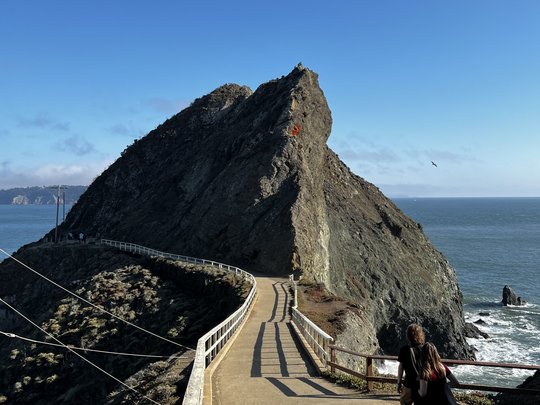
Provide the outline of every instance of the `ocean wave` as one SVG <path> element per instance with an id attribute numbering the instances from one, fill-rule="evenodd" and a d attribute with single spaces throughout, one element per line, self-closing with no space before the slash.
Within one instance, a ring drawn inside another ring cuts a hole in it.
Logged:
<path id="1" fill-rule="evenodd" d="M 475 322 L 481 319 L 484 323 L 474 324 L 482 331 L 489 335 L 488 339 L 477 338 L 479 339 L 468 338 L 467 342 L 477 349 L 476 356 L 478 361 L 499 363 L 540 364 L 540 313 L 536 304 L 529 304 L 525 306 L 504 307 L 500 305 L 495 309 L 493 305 L 479 306 L 469 306 L 464 314 L 467 321 Z M 456 376 L 465 383 L 498 385 L 509 387 L 514 387 L 523 382 L 525 378 L 533 374 L 531 370 L 477 367 L 471 366 L 460 366 L 456 370 Z M 481 316 L 480 312 L 487 312 Z"/>
<path id="2" fill-rule="evenodd" d="M 508 305 L 505 307 L 513 309 L 534 308 L 538 308 L 539 307 L 538 304 L 533 303 L 525 302 L 525 304 L 519 305 Z"/>

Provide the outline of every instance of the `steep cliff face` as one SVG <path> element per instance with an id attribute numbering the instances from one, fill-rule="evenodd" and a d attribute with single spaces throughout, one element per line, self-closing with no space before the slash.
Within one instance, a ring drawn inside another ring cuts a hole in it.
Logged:
<path id="1" fill-rule="evenodd" d="M 253 93 L 246 87 L 226 85 L 203 97 L 131 146 L 89 188 L 69 214 L 63 229 L 143 244 L 165 250 L 223 261 L 254 271 L 278 274 L 301 273 L 305 280 L 324 284 L 329 291 L 359 305 L 362 312 L 362 322 L 384 351 L 393 354 L 404 341 L 403 329 L 412 321 L 422 322 L 445 356 L 472 357 L 472 351 L 465 341 L 461 296 L 453 270 L 425 237 L 419 225 L 408 218 L 374 186 L 352 173 L 326 145 L 332 123 L 331 114 L 315 73 L 300 66 L 286 76 L 262 85 Z M 352 329 L 343 334 L 355 334 Z"/>

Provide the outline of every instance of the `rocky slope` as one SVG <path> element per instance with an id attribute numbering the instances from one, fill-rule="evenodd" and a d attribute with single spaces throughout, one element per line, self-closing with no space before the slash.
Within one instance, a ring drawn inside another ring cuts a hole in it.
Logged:
<path id="1" fill-rule="evenodd" d="M 380 350 L 393 355 L 405 341 L 404 328 L 412 321 L 422 323 L 445 357 L 473 357 L 473 351 L 465 341 L 461 294 L 452 268 L 424 235 L 420 226 L 407 217 L 373 185 L 352 173 L 326 145 L 332 123 L 331 114 L 315 73 L 298 65 L 289 75 L 262 85 L 254 92 L 240 85 L 228 84 L 203 97 L 132 145 L 93 183 L 67 216 L 63 232 L 72 231 L 143 244 L 163 250 L 223 261 L 254 271 L 286 275 L 294 272 L 310 283 L 320 283 L 331 293 L 351 302 L 357 309 L 343 314 L 349 321 L 344 323 L 359 326 L 341 331 L 338 341 L 362 350 Z"/>
<path id="2" fill-rule="evenodd" d="M 185 346 L 194 347 L 198 338 L 239 306 L 249 288 L 233 275 L 211 269 L 130 255 L 96 246 L 75 246 L 41 244 L 20 249 L 17 258 L 88 300 L 122 318 Z M 193 352 L 140 331 L 76 299 L 10 260 L 0 264 L 0 296 L 51 334 L 66 344 L 90 349 L 164 356 L 160 358 L 136 357 L 98 353 L 87 351 L 79 352 L 109 373 L 132 386 L 137 386 L 137 391 L 162 404 L 175 404 L 181 402 L 189 374 Z M 42 405 L 56 403 L 68 403 L 131 404 L 148 402 L 89 365 L 67 350 L 44 344 L 39 344 L 0 335 L 0 403 Z M 1 306 L 0 329 L 39 341 L 56 343 L 12 311 Z"/>

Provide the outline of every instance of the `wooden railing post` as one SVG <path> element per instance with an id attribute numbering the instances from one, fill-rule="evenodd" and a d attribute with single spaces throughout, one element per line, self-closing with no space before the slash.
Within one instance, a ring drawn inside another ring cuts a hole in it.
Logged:
<path id="1" fill-rule="evenodd" d="M 367 386 L 367 390 L 368 392 L 373 390 L 373 381 L 370 380 L 370 377 L 373 377 L 373 358 L 371 357 L 367 357 L 366 360 L 366 366 Z"/>

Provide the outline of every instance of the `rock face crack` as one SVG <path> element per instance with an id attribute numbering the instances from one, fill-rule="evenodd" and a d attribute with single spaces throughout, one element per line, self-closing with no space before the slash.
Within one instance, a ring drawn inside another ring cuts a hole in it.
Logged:
<path id="1" fill-rule="evenodd" d="M 133 242 L 163 250 L 222 261 L 257 272 L 285 275 L 295 272 L 307 281 L 324 284 L 330 292 L 362 306 L 364 313 L 360 321 L 367 332 L 365 341 L 377 342 L 366 349 L 394 353 L 405 340 L 404 330 L 411 321 L 421 322 L 427 328 L 429 338 L 439 345 L 444 356 L 473 357 L 472 350 L 465 341 L 462 302 L 454 272 L 445 259 L 429 242 L 418 225 L 406 216 L 373 185 L 353 173 L 326 144 L 331 131 L 332 117 L 315 72 L 299 65 L 286 76 L 263 84 L 254 92 L 244 86 L 228 84 L 197 100 L 125 150 L 120 158 L 95 180 L 69 214 L 62 228 L 63 232 L 73 231 Z M 345 328 L 340 338 L 346 341 L 348 335 L 359 331 Z"/>

